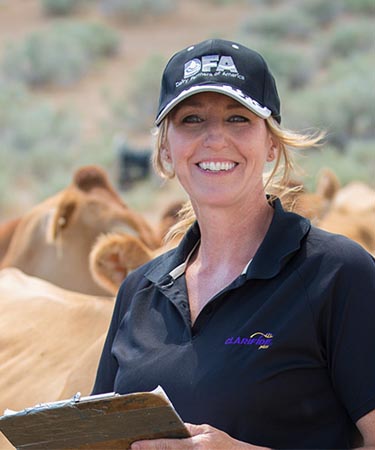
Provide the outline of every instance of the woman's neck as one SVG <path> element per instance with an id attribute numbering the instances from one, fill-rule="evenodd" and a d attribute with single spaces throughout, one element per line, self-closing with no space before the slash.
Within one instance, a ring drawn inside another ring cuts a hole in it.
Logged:
<path id="1" fill-rule="evenodd" d="M 236 266 L 245 266 L 248 261 L 254 256 L 265 236 L 272 220 L 273 214 L 273 209 L 268 203 L 265 197 L 263 202 L 261 201 L 256 204 L 249 207 L 242 207 L 241 210 L 236 209 L 235 214 L 233 211 L 223 208 L 201 208 L 196 211 L 201 233 L 201 241 L 199 249 L 195 256 L 199 259 L 202 265 L 207 268 L 214 266 L 217 267 L 221 264 L 225 265 L 229 262 Z"/>

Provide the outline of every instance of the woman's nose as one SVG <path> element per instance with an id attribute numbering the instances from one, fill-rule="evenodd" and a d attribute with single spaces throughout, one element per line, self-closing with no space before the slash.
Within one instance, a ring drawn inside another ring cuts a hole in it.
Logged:
<path id="1" fill-rule="evenodd" d="M 209 148 L 216 149 L 220 149 L 224 145 L 226 141 L 225 136 L 225 131 L 224 124 L 217 120 L 211 120 L 213 121 L 208 121 L 205 129 L 204 138 L 204 145 Z"/>

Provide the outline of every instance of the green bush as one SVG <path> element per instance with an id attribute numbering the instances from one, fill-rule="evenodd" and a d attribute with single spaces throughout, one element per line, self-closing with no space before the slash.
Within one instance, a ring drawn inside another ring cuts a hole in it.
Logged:
<path id="1" fill-rule="evenodd" d="M 306 14 L 312 18 L 316 26 L 321 27 L 326 26 L 336 19 L 343 12 L 343 8 L 341 0 L 303 0 L 298 3 L 299 8 Z"/>
<path id="2" fill-rule="evenodd" d="M 319 69 L 319 62 L 311 48 L 307 49 L 293 44 L 286 45 L 270 39 L 249 39 L 245 37 L 239 40 L 263 55 L 276 79 L 278 84 L 282 83 L 286 85 L 288 89 L 298 89 L 309 83 Z"/>
<path id="3" fill-rule="evenodd" d="M 176 2 L 173 0 L 101 0 L 99 4 L 101 11 L 105 14 L 120 19 L 139 19 L 146 15 L 162 15 L 171 12 L 176 6 Z"/>
<path id="4" fill-rule="evenodd" d="M 6 164 L 6 170 L 0 171 L 0 215 L 7 217 L 7 211 L 14 211 L 16 205 L 28 208 L 65 187 L 70 183 L 73 172 L 80 166 L 88 164 L 99 164 L 110 173 L 115 160 L 115 156 L 111 148 L 111 136 L 105 131 L 93 142 L 83 142 L 80 136 L 79 122 L 76 116 L 66 111 L 58 111 L 49 104 L 38 99 L 22 86 L 0 80 L 0 160 Z"/>
<path id="5" fill-rule="evenodd" d="M 272 7 L 280 4 L 286 0 L 249 0 L 246 2 L 250 5 L 248 6 L 254 6 L 254 4 L 259 4 L 263 6 L 265 5 L 267 7 Z"/>
<path id="6" fill-rule="evenodd" d="M 320 40 L 317 44 L 326 52 L 325 59 L 330 60 L 334 57 L 341 57 L 345 58 L 356 52 L 366 52 L 372 49 L 374 44 L 374 37 L 375 37 L 373 20 L 363 18 L 362 19 L 350 22 L 339 23 L 323 37 Z"/>
<path id="7" fill-rule="evenodd" d="M 41 3 L 44 12 L 49 15 L 54 16 L 67 15 L 71 14 L 76 11 L 82 2 L 82 0 L 42 0 Z"/>
<path id="8" fill-rule="evenodd" d="M 299 129 L 309 127 L 316 127 L 328 130 L 328 139 L 339 148 L 345 148 L 349 143 L 351 139 L 370 138 L 375 135 L 375 112 L 374 108 L 375 100 L 375 93 L 373 87 L 373 66 L 372 55 L 355 55 L 350 60 L 338 61 L 332 64 L 325 74 L 301 91 L 289 92 L 284 102 L 284 113 L 288 126 Z M 347 71 L 349 66 L 351 70 Z"/>
<path id="9" fill-rule="evenodd" d="M 353 141 L 345 152 L 341 152 L 336 149 L 329 146 L 325 146 L 318 150 L 313 150 L 300 152 L 296 158 L 297 164 L 304 170 L 304 183 L 309 190 L 314 190 L 317 177 L 320 170 L 325 167 L 332 169 L 337 175 L 342 185 L 344 185 L 354 180 L 359 180 L 374 186 L 374 175 L 375 165 L 373 155 L 375 140 L 371 141 Z"/>
<path id="10" fill-rule="evenodd" d="M 23 154 L 34 151 L 37 147 L 44 146 L 49 148 L 53 151 L 69 146 L 77 133 L 76 119 L 67 113 L 58 111 L 49 104 L 44 102 L 36 101 L 30 93 L 23 87 L 17 84 L 11 84 L 0 80 L 0 136 L 1 148 L 13 152 L 18 152 Z"/>
<path id="11" fill-rule="evenodd" d="M 33 86 L 38 86 L 46 84 L 68 85 L 80 79 L 93 65 L 100 58 L 114 54 L 119 44 L 119 38 L 113 30 L 100 24 L 72 22 L 58 23 L 55 27 L 33 33 L 28 36 L 19 44 L 8 45 L 2 64 L 2 71 L 12 79 L 19 80 Z"/>
<path id="12" fill-rule="evenodd" d="M 291 39 L 298 40 L 305 40 L 310 36 L 314 29 L 314 23 L 312 19 L 309 15 L 298 9 L 286 7 L 284 8 L 279 8 L 272 11 L 272 15 L 268 10 L 257 14 L 252 14 L 250 18 L 246 20 L 241 29 L 246 33 L 252 35 L 259 35 L 265 38 L 279 40 Z"/>
<path id="13" fill-rule="evenodd" d="M 22 86 L 0 80 L 0 160 L 6 164 L 6 170 L 0 172 L 0 184 L 5 190 L 5 194 L 0 199 L 0 208 L 10 202 L 14 202 L 17 189 L 31 189 L 37 196 L 37 191 L 44 185 L 43 189 L 53 189 L 54 174 L 61 171 L 65 171 L 74 156 L 73 150 L 79 136 L 79 125 L 76 117 L 66 112 L 58 111 L 48 104 L 36 99 Z M 8 195 L 11 190 L 12 196 Z"/>
<path id="14" fill-rule="evenodd" d="M 134 72 L 133 76 L 134 82 L 124 96 L 120 101 L 116 101 L 113 107 L 114 122 L 121 128 L 125 127 L 126 131 L 148 132 L 154 123 L 158 100 L 157 95 L 160 88 L 160 79 L 163 68 L 165 64 L 165 58 L 159 55 L 152 55 Z"/>
<path id="15" fill-rule="evenodd" d="M 367 14 L 374 15 L 375 13 L 375 4 L 374 0 L 341 0 L 343 4 L 343 5 L 348 12 L 357 13 L 365 15 L 369 15 Z"/>

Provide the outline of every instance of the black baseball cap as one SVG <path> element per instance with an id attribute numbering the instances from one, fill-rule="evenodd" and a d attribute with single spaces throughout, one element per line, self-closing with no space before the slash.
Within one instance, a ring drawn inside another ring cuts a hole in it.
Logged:
<path id="1" fill-rule="evenodd" d="M 233 98 L 262 118 L 273 117 L 280 123 L 281 119 L 280 112 L 280 102 L 274 78 L 262 56 L 257 52 L 237 43 L 221 39 L 210 39 L 188 47 L 172 56 L 163 72 L 157 117 L 154 123 L 158 126 L 168 113 L 183 100 L 197 93 L 204 92 L 218 92 Z"/>

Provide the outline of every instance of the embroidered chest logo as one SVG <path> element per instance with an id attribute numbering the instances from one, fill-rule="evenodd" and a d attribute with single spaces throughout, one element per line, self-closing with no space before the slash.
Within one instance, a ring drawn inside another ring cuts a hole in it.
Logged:
<path id="1" fill-rule="evenodd" d="M 239 337 L 241 336 L 234 337 L 230 337 L 225 340 L 225 345 L 251 345 L 258 346 L 258 349 L 268 349 L 272 345 L 273 335 L 274 334 L 267 332 L 268 333 L 256 332 L 249 337 Z"/>

